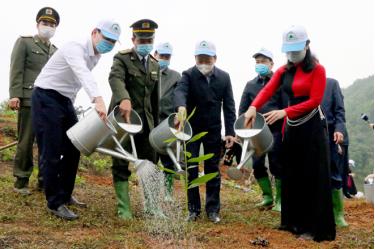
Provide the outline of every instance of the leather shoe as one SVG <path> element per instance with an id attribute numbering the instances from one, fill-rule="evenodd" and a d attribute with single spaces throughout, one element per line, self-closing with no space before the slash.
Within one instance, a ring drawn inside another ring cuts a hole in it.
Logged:
<path id="1" fill-rule="evenodd" d="M 186 219 L 187 223 L 188 222 L 196 221 L 199 217 L 200 215 L 198 213 L 194 212 L 189 212 L 189 214 L 187 218 Z"/>
<path id="2" fill-rule="evenodd" d="M 208 214 L 208 218 L 211 222 L 215 223 L 215 224 L 220 222 L 221 220 L 218 214 L 216 213 L 210 213 Z"/>
<path id="3" fill-rule="evenodd" d="M 71 196 L 70 200 L 65 204 L 69 206 L 73 205 L 79 207 L 86 208 L 87 206 L 87 204 L 79 201 L 73 196 Z"/>
<path id="4" fill-rule="evenodd" d="M 73 220 L 78 219 L 79 216 L 70 210 L 64 205 L 60 205 L 56 210 L 48 208 L 48 211 L 55 215 L 56 216 L 63 219 L 68 220 Z"/>

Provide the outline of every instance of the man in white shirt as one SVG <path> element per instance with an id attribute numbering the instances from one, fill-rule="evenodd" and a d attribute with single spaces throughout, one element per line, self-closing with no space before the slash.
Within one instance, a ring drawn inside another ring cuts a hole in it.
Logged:
<path id="1" fill-rule="evenodd" d="M 106 119 L 106 107 L 98 89 L 97 84 L 91 72 L 99 60 L 101 54 L 111 51 L 118 40 L 121 32 L 119 24 L 111 20 L 105 20 L 98 23 L 91 33 L 91 37 L 85 43 L 69 42 L 60 49 L 52 56 L 35 81 L 32 96 L 32 106 L 33 128 L 36 135 L 40 156 L 40 160 L 43 170 L 45 192 L 48 210 L 53 214 L 64 219 L 70 220 L 77 219 L 78 215 L 68 209 L 65 205 L 72 205 L 85 206 L 85 204 L 76 200 L 72 195 L 80 154 L 66 135 L 66 131 L 78 121 L 73 105 L 78 91 L 83 87 L 91 100 L 95 105 L 96 110 L 102 119 Z"/>

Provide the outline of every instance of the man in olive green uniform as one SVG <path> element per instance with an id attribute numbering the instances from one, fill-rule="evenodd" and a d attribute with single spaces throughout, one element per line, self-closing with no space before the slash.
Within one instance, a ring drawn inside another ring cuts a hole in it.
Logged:
<path id="1" fill-rule="evenodd" d="M 159 44 L 156 48 L 154 55 L 158 61 L 160 68 L 161 79 L 160 82 L 160 116 L 160 122 L 167 118 L 170 114 L 174 113 L 173 92 L 178 82 L 181 78 L 181 74 L 174 70 L 169 68 L 169 66 L 173 51 L 173 48 L 171 44 L 167 42 Z M 171 198 L 173 190 L 173 175 L 169 173 L 165 172 L 166 176 L 166 180 L 167 198 Z M 171 159 L 166 155 L 159 155 L 160 160 L 165 168 L 175 170 L 174 165 Z"/>
<path id="2" fill-rule="evenodd" d="M 156 154 L 151 146 L 149 142 L 149 132 L 159 123 L 159 65 L 157 61 L 150 53 L 153 48 L 155 30 L 158 26 L 154 21 L 146 19 L 142 19 L 130 26 L 133 30 L 133 35 L 132 39 L 134 46 L 133 48 L 121 51 L 115 55 L 109 78 L 109 82 L 112 90 L 112 96 L 109 110 L 111 111 L 117 104 L 122 115 L 125 119 L 129 119 L 131 110 L 134 109 L 141 117 L 143 124 L 143 129 L 141 133 L 135 135 L 135 144 L 138 149 L 137 153 L 140 159 L 147 159 L 156 163 Z M 117 198 L 117 203 L 118 215 L 124 219 L 131 219 L 132 217 L 130 206 L 128 179 L 131 173 L 128 168 L 128 162 L 123 160 L 112 158 L 112 170 L 115 190 Z M 127 151 L 131 151 L 130 141 L 124 141 L 123 146 Z"/>
<path id="3" fill-rule="evenodd" d="M 13 171 L 13 175 L 17 178 L 14 185 L 14 190 L 18 193 L 25 195 L 31 194 L 28 188 L 29 178 L 33 169 L 33 144 L 35 136 L 32 130 L 31 113 L 31 95 L 33 88 L 34 82 L 43 67 L 47 62 L 51 56 L 57 49 L 50 41 L 60 20 L 59 15 L 53 8 L 46 7 L 39 10 L 36 18 L 38 34 L 34 36 L 21 36 L 15 43 L 11 56 L 9 95 L 10 95 L 9 104 L 10 108 L 14 110 L 18 110 L 18 142 Z M 41 169 L 39 169 L 38 184 L 38 188 L 42 189 Z"/>

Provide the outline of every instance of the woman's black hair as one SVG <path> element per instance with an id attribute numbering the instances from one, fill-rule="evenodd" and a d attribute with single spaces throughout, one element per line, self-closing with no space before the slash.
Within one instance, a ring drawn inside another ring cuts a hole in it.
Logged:
<path id="1" fill-rule="evenodd" d="M 307 73 L 312 71 L 316 65 L 317 64 L 317 60 L 316 59 L 312 54 L 310 48 L 308 48 L 304 59 L 301 63 L 301 65 L 303 72 Z M 295 67 L 294 63 L 288 61 L 286 66 L 287 70 L 291 69 L 291 68 Z M 310 42 L 310 40 L 307 40 L 306 42 L 306 46 L 308 46 Z"/>

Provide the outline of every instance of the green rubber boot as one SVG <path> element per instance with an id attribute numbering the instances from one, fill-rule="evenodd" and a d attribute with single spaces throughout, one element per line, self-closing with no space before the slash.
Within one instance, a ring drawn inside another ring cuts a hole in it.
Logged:
<path id="1" fill-rule="evenodd" d="M 129 187 L 129 182 L 127 181 L 115 181 L 114 183 L 115 191 L 117 199 L 117 213 L 119 217 L 125 220 L 127 220 L 132 219 L 132 215 L 130 206 Z"/>
<path id="2" fill-rule="evenodd" d="M 333 189 L 332 192 L 332 199 L 333 207 L 335 222 L 337 227 L 347 227 L 348 225 L 345 220 L 344 217 L 344 212 L 343 199 L 341 193 L 342 193 L 342 189 Z"/>
<path id="3" fill-rule="evenodd" d="M 279 179 L 275 179 L 275 187 L 276 191 L 275 196 L 275 204 L 273 208 L 272 207 L 272 211 L 282 212 L 281 211 L 281 180 Z"/>
<path id="4" fill-rule="evenodd" d="M 256 207 L 268 207 L 272 206 L 273 202 L 272 190 L 271 183 L 268 177 L 262 177 L 264 178 L 257 179 L 257 181 L 262 191 L 263 195 L 263 201 L 257 204 L 256 203 Z"/>
<path id="5" fill-rule="evenodd" d="M 165 177 L 165 181 L 166 191 L 165 200 L 167 201 L 171 201 L 173 200 L 172 195 L 173 197 L 173 185 L 174 179 L 172 178 L 174 178 L 172 174 L 166 174 Z"/>

